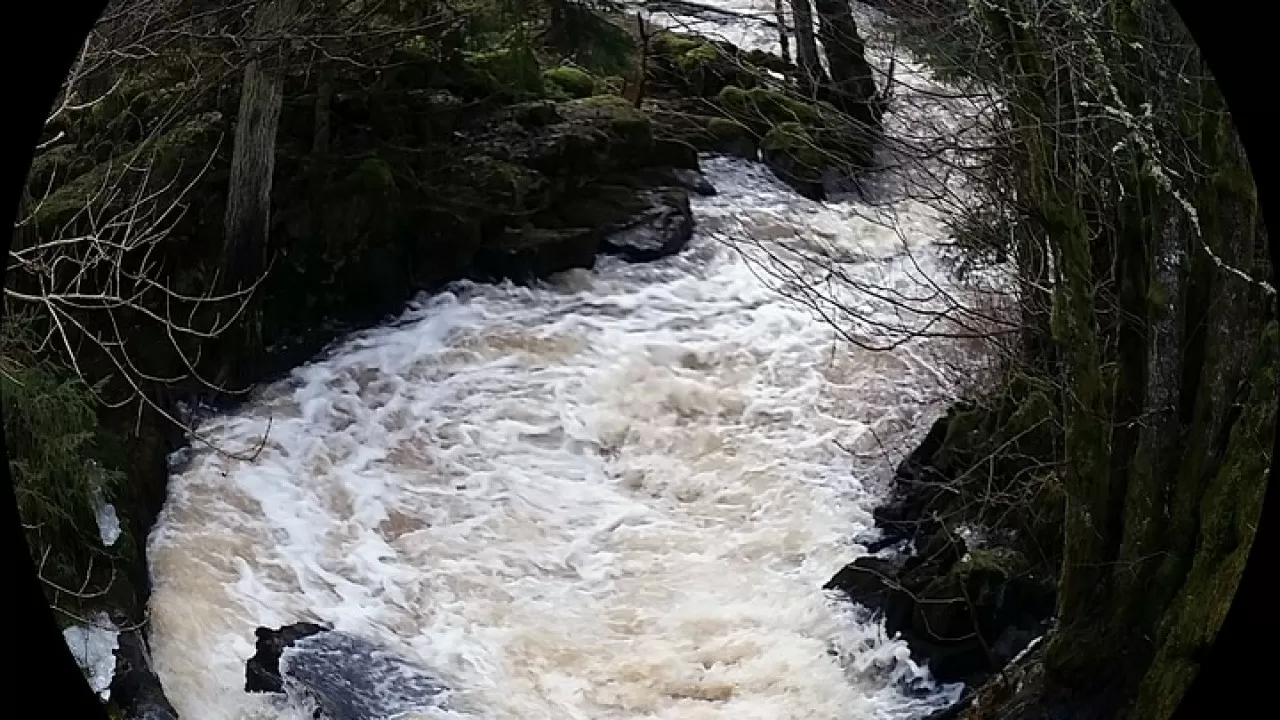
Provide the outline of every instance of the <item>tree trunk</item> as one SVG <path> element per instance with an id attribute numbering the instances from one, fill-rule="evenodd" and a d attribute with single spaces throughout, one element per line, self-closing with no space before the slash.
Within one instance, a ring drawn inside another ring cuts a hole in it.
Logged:
<path id="1" fill-rule="evenodd" d="M 1185 238 L 1188 230 L 1179 211 L 1174 209 L 1164 220 L 1156 241 L 1146 300 L 1150 303 L 1145 375 L 1145 393 L 1136 446 L 1130 462 L 1124 509 L 1124 527 L 1114 578 L 1117 599 L 1114 622 L 1118 625 L 1152 630 L 1152 622 L 1142 619 L 1143 589 L 1150 582 L 1166 527 L 1168 507 L 1168 480 L 1176 471 L 1181 428 L 1178 410 L 1181 387 L 1186 293 Z"/>
<path id="2" fill-rule="evenodd" d="M 791 61 L 788 30 L 784 8 L 783 0 L 774 0 L 774 11 L 779 33 L 780 55 L 783 61 L 789 64 Z"/>
<path id="3" fill-rule="evenodd" d="M 1171 12 L 1145 4 L 1098 3 L 1104 13 L 1089 20 L 1038 13 L 1019 0 L 1008 0 L 979 10 L 992 42 L 991 65 L 1002 70 L 1012 129 L 1008 172 L 1019 214 L 1032 235 L 1047 238 L 1053 261 L 1052 342 L 1046 367 L 1058 367 L 1064 450 L 1058 467 L 1066 499 L 1057 625 L 1044 650 L 1041 700 L 1074 703 L 1087 697 L 1094 717 L 1167 720 L 1187 688 L 1228 609 L 1251 545 L 1265 490 L 1275 420 L 1280 336 L 1257 287 L 1239 273 L 1257 273 L 1261 231 L 1247 165 L 1210 75 L 1186 62 L 1152 61 L 1144 48 L 1155 42 L 1192 48 L 1189 36 L 1165 37 L 1179 20 Z M 1102 104 L 1147 109 L 1168 125 L 1147 135 L 1141 153 L 1107 152 L 1133 136 L 1096 123 L 1077 109 L 1100 98 Z M 1098 64 L 1111 64 L 1117 85 L 1102 93 L 1089 85 Z M 1036 276 L 1029 237 L 1019 250 L 1019 280 Z M 1097 56 L 1078 55 L 1074 47 L 1089 32 Z"/>
<path id="4" fill-rule="evenodd" d="M 880 113 L 877 106 L 877 90 L 871 67 L 865 57 L 865 45 L 860 35 L 849 4 L 849 0 L 814 0 L 820 23 L 819 34 L 828 61 L 830 72 L 829 88 L 832 104 L 862 124 L 874 127 L 879 127 Z"/>
<path id="5" fill-rule="evenodd" d="M 230 285 L 249 285 L 262 270 L 269 235 L 271 190 L 275 161 L 276 138 L 283 99 L 282 65 L 285 43 L 280 34 L 297 12 L 298 0 L 263 0 L 255 9 L 250 31 L 254 38 L 248 43 L 251 58 L 245 68 L 238 112 L 225 217 L 227 279 Z"/>
<path id="6" fill-rule="evenodd" d="M 817 89 L 827 83 L 827 76 L 822 66 L 814 30 L 814 21 L 809 0 L 789 0 L 795 24 L 797 62 L 801 77 L 801 91 L 808 95 L 813 95 Z"/>

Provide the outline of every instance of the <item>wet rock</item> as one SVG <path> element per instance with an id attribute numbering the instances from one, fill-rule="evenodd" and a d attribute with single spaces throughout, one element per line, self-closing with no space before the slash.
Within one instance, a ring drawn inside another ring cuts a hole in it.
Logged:
<path id="1" fill-rule="evenodd" d="M 625 221 L 622 227 L 611 231 L 604 237 L 602 250 L 633 262 L 651 261 L 678 252 L 685 247 L 693 233 L 694 222 L 687 192 L 680 188 L 663 188 L 643 193 L 640 197 L 648 203 L 648 207 Z"/>
<path id="2" fill-rule="evenodd" d="M 312 701 L 326 720 L 384 720 L 437 708 L 448 709 L 449 689 L 440 679 L 396 653 L 363 638 L 340 631 L 327 631 L 301 637 L 285 648 L 279 661 L 286 690 L 291 694 L 305 697 Z"/>
<path id="3" fill-rule="evenodd" d="M 970 443 L 973 407 L 958 404 L 933 425 L 924 439 L 897 468 L 891 499 L 872 512 L 881 535 L 875 544 L 881 546 L 910 541 L 914 549 L 909 557 L 880 558 L 872 556 L 860 557 L 837 573 L 826 586 L 843 592 L 849 599 L 883 616 L 887 632 L 901 634 L 917 660 L 928 664 L 935 679 L 944 682 L 982 683 L 1046 631 L 1057 598 L 1052 581 L 1017 549 L 1016 537 L 997 533 L 975 536 L 957 531 L 958 473 L 970 465 L 968 458 L 956 456 L 955 442 Z"/>
<path id="4" fill-rule="evenodd" d="M 486 240 L 473 262 L 473 276 L 482 280 L 508 280 L 526 282 L 555 273 L 575 268 L 592 268 L 600 245 L 601 232 L 594 227 L 549 228 L 525 227 L 517 229 L 508 228 L 501 236 Z"/>
<path id="5" fill-rule="evenodd" d="M 777 126 L 764 137 L 760 145 L 762 159 L 777 177 L 805 198 L 820 201 L 826 198 L 824 173 L 833 161 L 800 123 L 788 122 Z"/>
<path id="6" fill-rule="evenodd" d="M 178 714 L 164 694 L 161 682 L 151 666 L 149 650 L 141 633 L 135 630 L 121 633 L 118 638 L 118 646 L 115 651 L 116 667 L 110 690 L 113 703 L 123 712 L 124 716 L 133 720 L 178 720 Z"/>
<path id="7" fill-rule="evenodd" d="M 280 693 L 284 691 L 281 675 L 280 660 L 285 649 L 304 638 L 332 630 L 321 625 L 305 622 L 300 622 L 273 630 L 265 627 L 256 628 L 256 652 L 246 663 L 246 692 L 259 693 Z"/>
<path id="8" fill-rule="evenodd" d="M 717 192 L 716 188 L 698 171 L 679 168 L 675 168 L 672 172 L 673 177 L 679 185 L 700 195 L 707 196 L 715 195 Z"/>
<path id="9" fill-rule="evenodd" d="M 697 146 L 682 140 L 662 138 L 654 141 L 652 160 L 656 165 L 673 168 L 697 171 L 699 167 Z"/>

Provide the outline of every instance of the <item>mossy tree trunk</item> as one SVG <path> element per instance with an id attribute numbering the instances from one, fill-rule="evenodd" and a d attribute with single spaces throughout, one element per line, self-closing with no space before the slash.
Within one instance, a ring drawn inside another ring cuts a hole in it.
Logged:
<path id="1" fill-rule="evenodd" d="M 255 7 L 247 44 L 251 55 L 244 71 L 237 118 L 224 223 L 228 282 L 233 285 L 251 283 L 261 270 L 266 251 L 270 222 L 271 191 L 276 155 L 276 139 L 283 99 L 282 67 L 286 50 L 285 30 L 297 12 L 298 0 L 263 0 Z"/>
<path id="2" fill-rule="evenodd" d="M 1265 488 L 1276 398 L 1277 331 L 1270 319 L 1270 292 L 1257 277 L 1261 227 L 1245 159 L 1212 78 L 1194 58 L 1194 46 L 1171 11 L 1145 3 L 1093 0 L 1082 9 L 1103 11 L 1084 20 L 1066 10 L 1058 14 L 1025 0 L 1002 0 L 983 9 L 1010 102 L 1012 205 L 1032 229 L 1018 259 L 1024 273 L 1033 273 L 1032 237 L 1046 237 L 1052 262 L 1052 330 L 1048 347 L 1028 354 L 1053 360 L 1065 439 L 1061 474 L 1066 496 L 1057 628 L 1045 651 L 1047 686 L 1091 693 L 1110 687 L 1128 719 L 1158 720 L 1169 717 L 1196 672 L 1199 654 L 1211 643 L 1229 606 L 1249 551 Z M 1150 56 L 1143 46 L 1171 40 L 1182 56 Z M 1109 120 L 1080 110 L 1101 105 L 1113 108 Z M 1149 126 L 1134 119 L 1149 111 L 1158 119 Z M 1043 337 L 1032 328 L 1027 341 Z"/>

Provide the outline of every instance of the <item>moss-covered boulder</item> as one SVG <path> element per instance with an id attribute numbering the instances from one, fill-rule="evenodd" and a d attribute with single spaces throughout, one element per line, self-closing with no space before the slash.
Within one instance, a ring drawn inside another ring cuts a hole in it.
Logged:
<path id="1" fill-rule="evenodd" d="M 490 96 L 498 100 L 520 100 L 542 96 L 545 91 L 541 69 L 532 48 L 525 47 L 505 47 L 479 52 L 463 53 L 464 81 L 461 86 L 474 97 Z"/>
<path id="2" fill-rule="evenodd" d="M 712 97 L 725 86 L 733 84 L 749 87 L 757 82 L 755 75 L 748 66 L 736 60 L 736 48 L 727 44 L 722 45 L 695 35 L 671 32 L 661 32 L 652 39 L 650 45 L 650 59 L 647 66 L 649 86 L 654 93 Z"/>
<path id="3" fill-rule="evenodd" d="M 701 99 L 667 100 L 649 100 L 644 110 L 652 119 L 655 137 L 680 143 L 701 152 L 730 155 L 750 160 L 758 159 L 758 137 L 752 130 L 741 123 L 728 118 L 712 101 Z"/>
<path id="4" fill-rule="evenodd" d="M 558 90 L 560 94 L 570 98 L 584 98 L 595 94 L 596 80 L 591 74 L 581 69 L 569 66 L 561 66 L 543 71 L 544 86 Z"/>
<path id="5" fill-rule="evenodd" d="M 693 34 L 664 31 L 654 36 L 650 43 L 650 60 L 647 67 L 649 86 L 659 95 L 713 97 L 728 85 L 751 88 L 769 81 L 771 74 L 789 75 L 795 68 L 778 56 L 761 50 L 745 51 L 729 42 L 712 40 Z"/>
<path id="6" fill-rule="evenodd" d="M 824 199 L 826 194 L 824 181 L 830 170 L 838 161 L 832 154 L 821 147 L 810 132 L 801 123 L 789 122 L 777 126 L 762 139 L 760 147 L 762 159 L 778 177 L 804 197 L 816 200 Z"/>
<path id="7" fill-rule="evenodd" d="M 808 127 L 821 124 L 821 114 L 814 104 L 792 98 L 779 90 L 763 87 L 746 88 L 731 85 L 724 88 L 716 95 L 715 100 L 728 116 L 763 136 L 773 128 L 784 123 L 798 123 Z"/>
<path id="8" fill-rule="evenodd" d="M 744 125 L 738 122 L 727 118 L 714 117 L 709 119 L 706 126 L 707 144 L 707 150 L 754 161 L 759 158 L 759 141 L 756 135 Z"/>
<path id="9" fill-rule="evenodd" d="M 981 683 L 1044 631 L 1055 609 L 1062 505 L 1051 462 L 1059 435 L 1052 396 L 1036 384 L 1020 378 L 981 399 L 954 404 L 898 468 L 892 497 L 872 513 L 884 537 L 867 548 L 874 553 L 895 545 L 914 551 L 890 564 L 871 556 L 859 558 L 834 576 L 827 587 L 843 591 L 854 601 L 884 614 L 889 632 L 901 632 L 917 657 L 928 661 L 936 679 Z"/>

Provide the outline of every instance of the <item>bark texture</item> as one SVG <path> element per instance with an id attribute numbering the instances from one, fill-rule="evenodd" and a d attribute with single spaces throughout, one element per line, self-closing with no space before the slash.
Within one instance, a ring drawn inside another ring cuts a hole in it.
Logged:
<path id="1" fill-rule="evenodd" d="M 225 228 L 228 280 L 233 284 L 250 284 L 261 270 L 268 247 L 272 183 L 275 165 L 276 139 L 283 100 L 282 66 L 286 50 L 283 34 L 298 8 L 298 0 L 264 0 L 255 7 L 248 43 L 252 57 L 245 67 L 238 111 L 224 224 Z"/>

